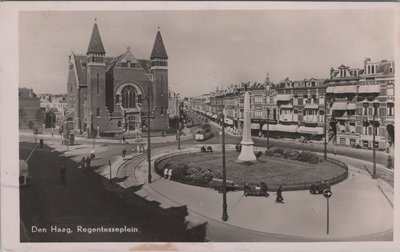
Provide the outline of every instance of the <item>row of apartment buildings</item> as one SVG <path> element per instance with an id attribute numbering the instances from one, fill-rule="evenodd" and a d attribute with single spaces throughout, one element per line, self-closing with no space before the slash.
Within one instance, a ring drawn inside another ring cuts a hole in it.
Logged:
<path id="1" fill-rule="evenodd" d="M 333 143 L 357 147 L 372 148 L 373 132 L 376 136 L 374 145 L 381 149 L 386 149 L 394 143 L 394 79 L 395 70 L 394 61 L 387 61 L 373 62 L 369 59 L 365 59 L 362 68 L 352 68 L 342 65 L 335 69 L 331 67 L 329 79 L 317 79 L 313 78 L 293 81 L 288 78 L 278 83 L 272 83 L 268 76 L 263 83 L 242 83 L 238 85 L 231 85 L 226 89 L 191 98 L 191 108 L 212 119 L 216 119 L 221 107 L 225 108 L 226 118 L 225 123 L 234 128 L 241 129 L 243 125 L 243 110 L 245 85 L 251 93 L 251 122 L 252 134 L 256 135 L 265 136 L 268 130 L 269 135 L 273 137 L 286 137 L 297 138 L 302 136 L 312 139 L 323 139 L 325 130 L 325 119 L 327 127 L 327 136 Z"/>

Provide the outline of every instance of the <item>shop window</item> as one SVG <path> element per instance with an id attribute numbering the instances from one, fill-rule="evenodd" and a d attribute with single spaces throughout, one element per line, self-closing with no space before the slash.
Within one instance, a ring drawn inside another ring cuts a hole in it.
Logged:
<path id="1" fill-rule="evenodd" d="M 346 145 L 346 139 L 344 138 L 340 138 L 340 145 Z"/>
<path id="2" fill-rule="evenodd" d="M 97 108 L 96 111 L 96 116 L 99 117 L 100 115 L 100 108 Z"/>

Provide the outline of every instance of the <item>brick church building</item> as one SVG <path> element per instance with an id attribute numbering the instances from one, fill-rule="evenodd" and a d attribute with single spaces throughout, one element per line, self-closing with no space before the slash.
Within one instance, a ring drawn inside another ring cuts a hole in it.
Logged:
<path id="1" fill-rule="evenodd" d="M 150 114 L 151 121 L 150 126 L 152 131 L 164 131 L 169 128 L 168 113 L 168 58 L 161 35 L 160 31 L 157 32 L 150 59 L 136 59 L 129 47 L 121 55 L 114 57 L 107 56 L 102 41 L 97 23 L 95 22 L 86 55 L 80 55 L 73 52 L 69 55 L 68 94 L 68 113 L 66 120 L 74 123 L 75 130 L 86 132 L 90 135 L 99 133 L 103 135 L 114 135 L 133 130 L 147 130 L 147 118 Z M 150 99 L 150 109 L 147 103 Z"/>

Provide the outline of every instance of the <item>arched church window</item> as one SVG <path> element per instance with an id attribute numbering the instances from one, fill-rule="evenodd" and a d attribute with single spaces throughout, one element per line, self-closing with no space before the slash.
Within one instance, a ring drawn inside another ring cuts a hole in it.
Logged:
<path id="1" fill-rule="evenodd" d="M 122 106 L 125 108 L 132 108 L 136 107 L 136 95 L 135 90 L 133 86 L 127 86 L 123 88 L 122 93 Z"/>
<path id="2" fill-rule="evenodd" d="M 116 97 L 116 104 L 120 103 L 120 95 L 117 94 Z"/>

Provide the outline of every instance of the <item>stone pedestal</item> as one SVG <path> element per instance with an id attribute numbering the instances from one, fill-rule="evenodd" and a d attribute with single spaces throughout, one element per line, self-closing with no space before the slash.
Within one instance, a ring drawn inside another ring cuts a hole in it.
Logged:
<path id="1" fill-rule="evenodd" d="M 252 140 L 251 135 L 251 127 L 250 106 L 250 95 L 248 91 L 247 90 L 244 96 L 244 118 L 243 133 L 243 137 L 241 142 L 242 148 L 241 147 L 241 152 L 238 158 L 239 161 L 256 161 L 256 157 L 254 153 L 253 147 L 254 143 Z"/>

